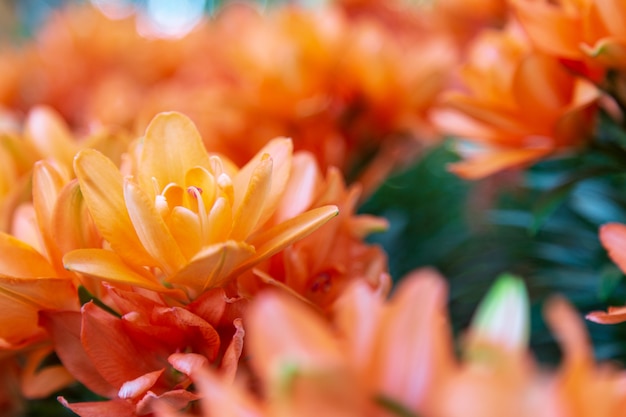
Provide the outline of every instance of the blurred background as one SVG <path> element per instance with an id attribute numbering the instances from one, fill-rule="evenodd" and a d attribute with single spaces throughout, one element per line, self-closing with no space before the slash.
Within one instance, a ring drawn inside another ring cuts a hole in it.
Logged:
<path id="1" fill-rule="evenodd" d="M 560 359 L 560 351 L 541 318 L 545 299 L 556 294 L 565 296 L 576 305 L 582 315 L 590 311 L 606 309 L 607 305 L 623 305 L 626 300 L 626 287 L 623 274 L 609 260 L 598 240 L 598 226 L 610 221 L 626 222 L 626 176 L 618 169 L 604 170 L 614 162 L 605 155 L 590 148 L 558 160 L 545 161 L 523 172 L 502 174 L 476 182 L 464 181 L 447 172 L 446 165 L 457 160 L 449 142 L 445 141 L 419 157 L 416 162 L 391 175 L 360 207 L 360 211 L 386 217 L 390 223 L 389 231 L 372 236 L 369 240 L 383 246 L 388 255 L 391 275 L 396 282 L 414 268 L 429 266 L 438 269 L 450 282 L 449 308 L 455 332 L 460 335 L 469 322 L 477 304 L 497 277 L 506 272 L 517 274 L 525 280 L 531 298 L 532 312 L 531 346 L 538 359 L 549 366 Z M 212 15 L 222 4 L 216 0 L 182 0 L 174 2 L 165 0 L 121 1 L 91 0 L 92 4 L 111 17 L 123 17 L 134 11 L 148 19 L 150 27 L 165 36 L 182 36 L 204 17 Z M 4 46 L 20 44 L 33 37 L 52 11 L 75 1 L 49 0 L 0 0 L 0 37 Z M 626 364 L 626 325 L 603 326 L 587 322 L 597 358 Z M 613 131 L 609 121 L 599 120 L 596 135 L 601 136 Z M 321 1 L 301 1 L 306 7 L 318 7 Z M 262 7 L 272 7 L 285 2 L 265 1 Z M 39 415 L 35 403 L 30 415 Z M 73 400 L 72 393 L 65 393 L 69 401 Z"/>

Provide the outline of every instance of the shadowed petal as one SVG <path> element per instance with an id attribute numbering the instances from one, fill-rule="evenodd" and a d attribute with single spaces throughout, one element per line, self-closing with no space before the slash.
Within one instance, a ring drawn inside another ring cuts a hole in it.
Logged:
<path id="1" fill-rule="evenodd" d="M 235 200 L 233 206 L 235 213 L 243 202 L 246 194 L 248 185 L 260 161 L 268 154 L 272 160 L 273 164 L 271 188 L 267 196 L 265 204 L 265 209 L 257 223 L 260 225 L 270 218 L 276 209 L 286 186 L 289 176 L 291 170 L 293 145 L 290 139 L 274 139 L 261 149 L 236 175 L 233 179 L 233 183 L 235 194 Z"/>
<path id="2" fill-rule="evenodd" d="M 266 207 L 265 206 L 271 188 L 272 180 L 272 159 L 268 157 L 262 159 L 255 168 L 252 174 L 243 199 L 237 210 L 233 223 L 233 228 L 230 235 L 230 239 L 237 240 L 245 240 L 256 227 Z"/>
<path id="3" fill-rule="evenodd" d="M 185 259 L 181 251 L 164 221 L 157 211 L 153 203 L 141 189 L 130 181 L 125 180 L 124 187 L 124 198 L 129 215 L 135 230 L 143 246 L 147 251 L 157 262 L 163 271 L 169 275 L 173 274 L 181 268 L 185 263 Z"/>
<path id="4" fill-rule="evenodd" d="M 90 358 L 86 353 L 83 347 L 80 339 L 81 325 L 81 313 L 77 312 L 62 311 L 60 312 L 44 312 L 40 313 L 40 321 L 42 326 L 46 328 L 51 335 L 54 342 L 55 350 L 61 361 L 74 377 L 88 388 L 95 393 L 105 397 L 112 397 L 116 395 L 117 390 L 101 376 L 94 366 Z"/>

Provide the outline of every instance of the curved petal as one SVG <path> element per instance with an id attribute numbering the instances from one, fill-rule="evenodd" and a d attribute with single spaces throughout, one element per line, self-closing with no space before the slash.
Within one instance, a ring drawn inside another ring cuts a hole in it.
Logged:
<path id="1" fill-rule="evenodd" d="M 93 392 L 104 397 L 112 397 L 116 395 L 117 390 L 110 383 L 103 379 L 86 353 L 83 347 L 80 339 L 81 325 L 81 313 L 77 311 L 56 311 L 54 312 L 42 312 L 40 315 L 40 323 L 50 334 L 54 342 L 55 350 L 63 364 L 77 380 L 82 383 Z"/>
<path id="2" fill-rule="evenodd" d="M 157 266 L 153 258 L 147 253 L 138 237 L 126 208 L 123 192 L 123 178 L 117 167 L 107 158 L 99 152 L 91 149 L 86 149 L 78 153 L 74 161 L 74 169 L 80 184 L 80 188 L 95 223 L 103 237 L 109 242 L 114 251 L 128 262 L 149 266 Z"/>
<path id="3" fill-rule="evenodd" d="M 169 275 L 173 274 L 177 271 L 184 265 L 186 261 L 174 238 L 153 203 L 145 193 L 136 185 L 129 180 L 125 180 L 124 185 L 124 198 L 130 219 L 139 238 L 144 247 L 160 266 L 163 271 Z"/>
<path id="4" fill-rule="evenodd" d="M 185 115 L 175 112 L 159 113 L 148 125 L 143 141 L 138 175 L 140 184 L 145 191 L 153 190 L 153 177 L 157 182 L 159 187 L 163 188 L 170 183 L 181 185 L 185 184 L 185 176 L 187 171 L 197 166 L 209 167 L 209 157 L 199 133 L 192 121 Z"/>
<path id="5" fill-rule="evenodd" d="M 600 229 L 599 237 L 602 244 L 607 250 L 612 261 L 619 267 L 622 272 L 626 272 L 626 225 L 618 223 L 610 223 L 602 226 Z"/>
<path id="6" fill-rule="evenodd" d="M 248 243 L 252 245 L 256 250 L 254 258 L 239 266 L 233 273 L 236 274 L 273 255 L 279 252 L 294 242 L 303 238 L 316 230 L 338 214 L 338 208 L 332 205 L 328 205 L 308 211 L 275 226 L 267 230 L 255 234 L 248 239 Z"/>
<path id="7" fill-rule="evenodd" d="M 448 165 L 448 170 L 464 179 L 473 180 L 484 178 L 490 175 L 503 170 L 511 168 L 515 168 L 535 161 L 548 154 L 552 149 L 493 149 L 460 162 L 453 163 Z"/>
<path id="8" fill-rule="evenodd" d="M 42 332 L 38 324 L 38 312 L 47 309 L 77 309 L 75 290 L 70 280 L 62 279 L 23 279 L 0 277 L 0 339 L 15 347 L 42 336 Z"/>
<path id="9" fill-rule="evenodd" d="M 124 399 L 133 399 L 145 393 L 154 386 L 158 379 L 166 369 L 162 369 L 142 375 L 136 379 L 125 382 L 118 391 L 118 397 Z"/>
<path id="10" fill-rule="evenodd" d="M 61 191 L 58 196 L 56 204 L 52 214 L 51 229 L 53 238 L 60 250 L 62 254 L 75 249 L 95 247 L 100 247 L 102 242 L 90 215 L 78 182 L 75 180 L 66 185 Z"/>
<path id="11" fill-rule="evenodd" d="M 8 276 L 28 278 L 45 277 L 53 277 L 56 275 L 53 267 L 44 256 L 25 243 L 5 233 L 0 232 L 0 252 L 3 256 L 0 256 L 0 272 L 4 275 Z"/>
<path id="12" fill-rule="evenodd" d="M 238 207 L 233 222 L 233 227 L 230 235 L 230 239 L 235 240 L 245 240 L 256 227 L 265 209 L 265 205 L 271 189 L 272 179 L 272 159 L 266 155 L 255 168 L 250 178 L 249 183 L 246 188 L 246 192 L 241 203 Z"/>
<path id="13" fill-rule="evenodd" d="M 168 282 L 180 285 L 194 289 L 199 292 L 203 292 L 207 289 L 225 285 L 232 272 L 243 263 L 249 260 L 254 256 L 255 252 L 253 247 L 243 242 L 231 241 L 215 244 L 205 248 L 198 253 L 188 264 L 175 275 L 167 279 Z"/>
<path id="14" fill-rule="evenodd" d="M 66 254 L 63 259 L 65 267 L 69 270 L 75 272 L 80 273 L 109 282 L 135 286 L 163 293 L 172 291 L 158 283 L 150 273 L 142 269 L 133 269 L 127 264 L 114 252 L 102 249 L 79 249 Z"/>
<path id="15" fill-rule="evenodd" d="M 251 178 L 259 163 L 267 153 L 273 161 L 272 180 L 272 185 L 266 199 L 265 210 L 259 219 L 258 224 L 262 224 L 269 219 L 277 207 L 280 199 L 284 192 L 291 171 L 293 146 L 291 139 L 280 138 L 272 140 L 264 147 L 237 173 L 233 179 L 233 183 L 235 194 L 235 198 L 233 206 L 235 213 L 239 208 L 239 206 L 243 203 Z"/>
<path id="16" fill-rule="evenodd" d="M 245 318 L 247 326 L 247 340 L 250 351 L 255 353 L 251 365 L 267 383 L 270 387 L 279 385 L 286 370 L 294 366 L 298 369 L 321 371 L 341 368 L 345 360 L 339 344 L 330 329 L 314 311 L 298 301 L 281 293 L 269 292 L 260 294 L 250 307 Z"/>
<path id="17" fill-rule="evenodd" d="M 621 323 L 626 321 L 626 307 L 609 307 L 608 312 L 600 311 L 595 311 L 588 313 L 585 317 L 586 319 L 596 323 L 605 324 L 614 324 Z"/>
<path id="18" fill-rule="evenodd" d="M 44 106 L 40 106 L 33 109 L 29 114 L 25 123 L 25 135 L 35 146 L 35 147 L 44 158 L 52 158 L 59 161 L 69 168 L 72 164 L 72 160 L 78 149 L 67 126 L 58 114 L 52 109 Z"/>

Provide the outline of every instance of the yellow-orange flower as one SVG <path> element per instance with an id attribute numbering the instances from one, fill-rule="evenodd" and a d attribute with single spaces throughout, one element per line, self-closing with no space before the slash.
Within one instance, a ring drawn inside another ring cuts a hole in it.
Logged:
<path id="1" fill-rule="evenodd" d="M 593 125 L 594 105 L 600 93 L 589 81 L 573 75 L 555 58 L 534 50 L 518 26 L 512 21 L 505 31 L 486 31 L 477 38 L 470 51 L 467 62 L 460 73 L 466 90 L 462 92 L 450 92 L 444 101 L 447 108 L 437 115 L 437 121 L 442 130 L 458 137 L 458 150 L 465 160 L 451 166 L 452 171 L 465 178 L 474 179 L 481 178 L 505 169 L 527 165 L 556 153 L 572 149 L 584 143 Z"/>
<path id="2" fill-rule="evenodd" d="M 139 286 L 159 291 L 168 290 L 162 284 L 183 288 L 192 298 L 209 288 L 227 286 L 233 277 L 316 229 L 338 213 L 336 206 L 325 206 L 308 211 L 271 227 L 264 227 L 276 208 L 289 177 L 292 156 L 291 143 L 287 138 L 270 141 L 250 162 L 240 169 L 224 158 L 209 155 L 196 128 L 189 119 L 178 113 L 159 114 L 149 126 L 137 149 L 138 155 L 133 176 L 124 177 L 114 163 L 95 150 L 84 150 L 77 155 L 74 165 L 82 194 L 100 232 L 112 249 L 89 249 L 73 251 L 63 257 L 66 269 L 114 282 Z"/>

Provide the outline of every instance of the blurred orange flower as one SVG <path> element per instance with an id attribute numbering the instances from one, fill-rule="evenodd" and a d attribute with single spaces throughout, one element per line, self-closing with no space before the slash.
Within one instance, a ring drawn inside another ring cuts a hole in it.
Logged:
<path id="1" fill-rule="evenodd" d="M 252 368 L 260 380 L 261 387 L 251 391 L 241 380 L 233 384 L 206 370 L 192 374 L 202 399 L 204 415 L 257 416 L 317 415 L 348 416 L 428 415 L 445 416 L 539 416 L 570 415 L 619 416 L 626 402 L 625 376 L 610 369 L 596 366 L 583 324 L 573 309 L 562 299 L 551 300 L 546 309 L 546 318 L 561 342 L 564 354 L 563 365 L 555 372 L 540 371 L 528 353 L 529 304 L 522 281 L 512 277 L 502 277 L 483 302 L 470 327 L 468 338 L 462 349 L 465 358 L 456 360 L 445 314 L 445 285 L 442 277 L 430 271 L 417 271 L 405 281 L 389 304 L 362 282 L 352 286 L 338 306 L 332 326 L 295 299 L 276 293 L 263 294 L 253 302 L 245 320 Z M 160 417 L 175 416 L 169 407 L 161 406 L 156 414 Z"/>
<path id="2" fill-rule="evenodd" d="M 620 0 L 562 0 L 558 1 L 540 0 L 512 0 L 512 6 L 529 36 L 537 48 L 549 54 L 572 61 L 572 67 L 593 79 L 600 81 L 605 69 L 626 69 L 626 31 L 623 23 L 626 18 L 626 4 Z"/>
<path id="3" fill-rule="evenodd" d="M 56 12 L 37 35 L 36 43 L 25 46 L 20 54 L 8 53 L 0 62 L 7 65 L 12 82 L 5 84 L 0 80 L 0 104 L 23 113 L 37 103 L 47 104 L 58 110 L 76 131 L 88 132 L 100 126 L 123 126 L 141 133 L 158 112 L 175 110 L 188 114 L 197 125 L 209 149 L 222 153 L 239 165 L 244 164 L 274 136 L 293 137 L 295 150 L 307 150 L 315 154 L 322 167 L 337 166 L 352 180 L 367 160 L 382 148 L 385 163 L 377 164 L 370 176 L 380 181 L 396 163 L 411 160 L 420 149 L 418 143 L 431 143 L 437 136 L 427 115 L 446 82 L 449 68 L 456 62 L 457 48 L 446 32 L 429 30 L 425 19 L 416 19 L 417 28 L 399 36 L 382 15 L 375 13 L 364 19 L 350 20 L 339 6 L 320 7 L 313 11 L 292 6 L 278 7 L 261 14 L 250 5 L 237 4 L 225 7 L 210 21 L 203 22 L 182 39 L 147 39 L 138 34 L 133 17 L 112 21 L 90 7 L 75 7 Z"/>
<path id="4" fill-rule="evenodd" d="M 465 160 L 451 165 L 450 169 L 461 177 L 472 179 L 479 179 L 505 169 L 527 165 L 556 153 L 570 150 L 584 143 L 591 131 L 599 92 L 589 81 L 572 75 L 557 59 L 533 50 L 527 39 L 515 22 L 511 22 L 504 31 L 485 31 L 476 39 L 469 52 L 468 61 L 462 69 L 460 76 L 466 91 L 449 93 L 444 100 L 444 109 L 435 116 L 441 129 L 457 137 L 457 149 Z"/>

